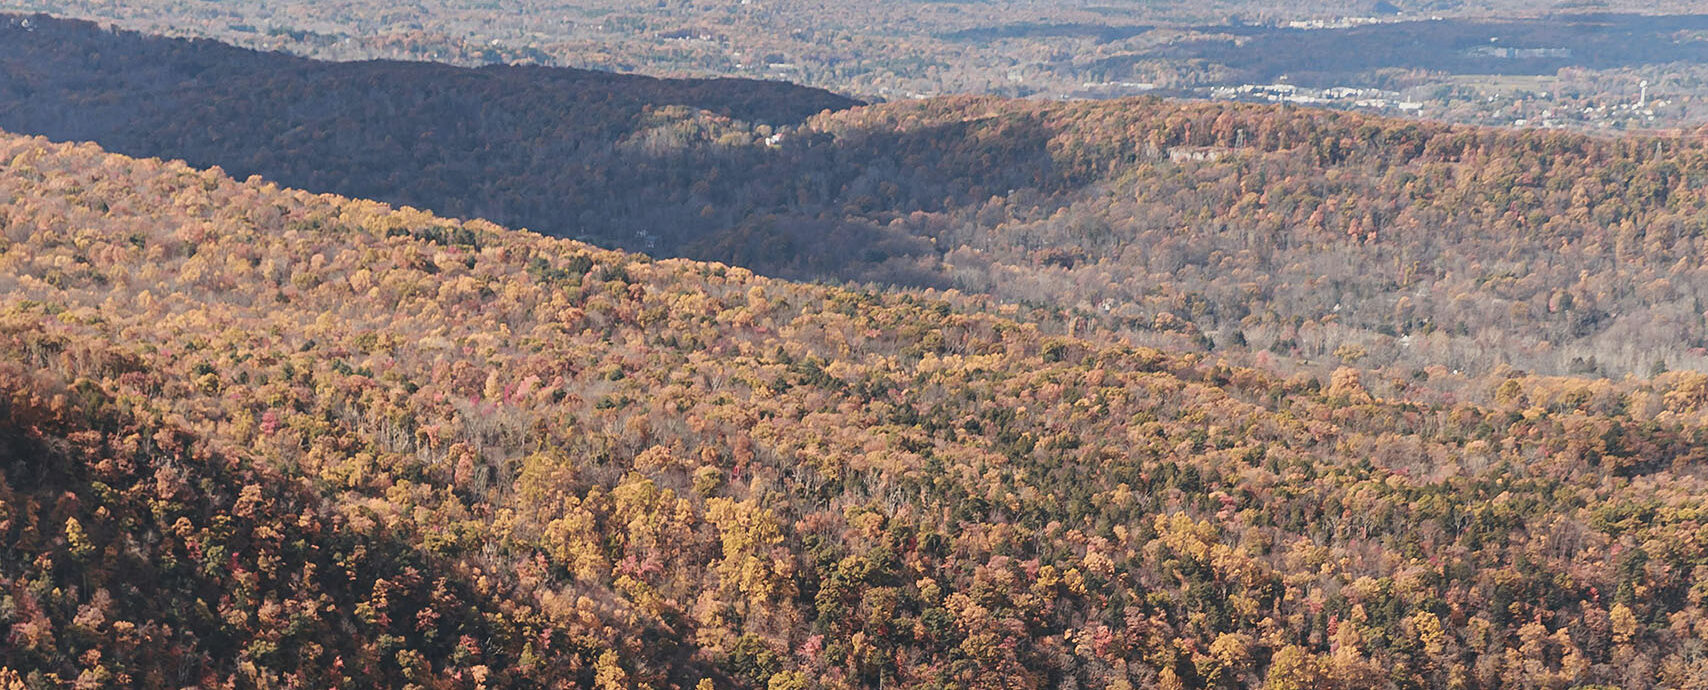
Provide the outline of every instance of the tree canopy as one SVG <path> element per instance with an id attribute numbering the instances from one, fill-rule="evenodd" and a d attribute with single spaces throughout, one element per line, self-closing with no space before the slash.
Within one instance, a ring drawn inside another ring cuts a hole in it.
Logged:
<path id="1" fill-rule="evenodd" d="M 1026 310 L 932 290 L 871 290 L 787 282 L 718 263 L 663 260 L 371 202 L 303 192 L 187 166 L 9 134 L 0 138 L 0 527 L 0 684 L 330 686 L 857 687 L 1683 687 L 1703 678 L 1705 375 L 1681 371 L 1619 381 L 1503 373 L 1464 380 L 1464 399 L 1419 395 L 1349 365 L 1328 376 L 1289 375 L 1208 354 L 1048 332 Z M 1456 150 L 1445 133 L 1418 156 L 1467 157 L 1492 134 L 1467 132 Z"/>

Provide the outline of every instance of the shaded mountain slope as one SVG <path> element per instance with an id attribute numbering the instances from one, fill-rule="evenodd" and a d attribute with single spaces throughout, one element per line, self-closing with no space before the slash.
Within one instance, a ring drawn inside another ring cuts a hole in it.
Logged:
<path id="1" fill-rule="evenodd" d="M 241 49 L 211 41 L 166 39 L 104 29 L 92 23 L 33 16 L 0 18 L 0 92 L 6 95 L 0 126 L 66 140 L 96 140 L 113 150 L 133 155 L 182 158 L 201 166 L 222 166 L 239 177 L 260 173 L 282 184 L 433 207 L 448 215 L 489 217 L 561 231 L 569 229 L 551 218 L 563 212 L 561 178 L 582 175 L 592 161 L 606 167 L 611 145 L 641 128 L 651 110 L 675 107 L 708 112 L 753 123 L 792 124 L 826 109 L 842 109 L 858 103 L 825 91 L 776 82 L 734 79 L 680 80 L 562 68 L 497 66 L 473 69 L 430 63 L 380 61 L 331 63 Z"/>
<path id="2" fill-rule="evenodd" d="M 1373 394 L 1356 372 L 1286 379 L 1194 355 L 1042 335 L 1035 325 L 916 294 L 863 292 L 771 280 L 719 264 L 661 261 L 370 202 L 322 196 L 28 137 L 0 137 L 0 531 L 0 668 L 39 687 L 83 677 L 131 685 L 238 684 L 486 686 L 573 683 L 603 687 L 1147 687 L 1345 687 L 1682 686 L 1701 678 L 1708 545 L 1702 534 L 1708 376 L 1686 373 L 1622 382 L 1514 377 L 1500 381 L 1491 405 L 1433 405 Z M 148 601 L 129 588 L 170 581 Z"/>

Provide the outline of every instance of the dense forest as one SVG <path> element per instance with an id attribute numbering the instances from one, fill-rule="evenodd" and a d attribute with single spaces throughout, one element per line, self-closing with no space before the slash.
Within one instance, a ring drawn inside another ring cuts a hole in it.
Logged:
<path id="1" fill-rule="evenodd" d="M 1342 365 L 1379 373 L 1378 381 L 1423 385 L 1461 371 L 1475 377 L 1509 368 L 1543 374 L 1620 376 L 1708 366 L 1708 278 L 1701 259 L 1708 251 L 1708 151 L 1700 134 L 1603 138 L 1558 132 L 1450 126 L 1283 106 L 1134 100 L 1064 103 L 961 97 L 859 107 L 845 98 L 779 83 L 664 81 L 540 67 L 471 69 L 405 63 L 324 63 L 196 41 L 160 39 L 37 17 L 0 22 L 0 127 L 67 140 L 92 140 L 127 154 L 175 158 L 307 189 L 369 198 L 665 256 L 724 261 L 774 276 L 945 289 L 1058 311 L 1054 331 L 1109 335 L 1172 350 L 1214 351 L 1238 362 L 1325 374 Z"/>
<path id="2" fill-rule="evenodd" d="M 1683 371 L 1621 381 L 1501 373 L 1478 379 L 1488 403 L 1407 399 L 1354 369 L 1285 376 L 1204 354 L 1043 333 L 1019 307 L 976 309 L 939 291 L 877 291 L 787 282 L 717 263 L 663 260 L 371 202 L 283 189 L 270 182 L 8 134 L 0 138 L 0 591 L 0 683 L 30 687 L 491 687 L 818 688 L 862 687 L 1681 688 L 1708 678 L 1708 533 L 1703 526 L 1708 375 Z M 1470 131 L 1411 143 L 1425 171 L 1519 136 Z M 1314 130 L 1252 128 L 1249 146 L 1267 152 Z M 1365 156 L 1356 140 L 1310 144 L 1328 161 Z M 1620 145 L 1566 138 L 1559 144 L 1638 159 Z M 1648 250 L 1639 243 L 1611 256 L 1635 264 Z M 1534 223 L 1557 243 L 1592 242 Z M 1052 144 L 1050 159 L 1079 160 Z"/>

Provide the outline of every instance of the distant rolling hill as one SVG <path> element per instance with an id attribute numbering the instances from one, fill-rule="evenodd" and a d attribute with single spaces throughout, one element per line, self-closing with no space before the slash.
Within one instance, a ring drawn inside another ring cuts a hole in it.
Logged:
<path id="1" fill-rule="evenodd" d="M 1565 68 L 1610 69 L 1674 63 L 1691 64 L 1708 60 L 1708 43 L 1690 37 L 1708 28 L 1708 14 L 1669 15 L 1599 13 L 1567 14 L 1525 18 L 1462 18 L 1379 23 L 1332 30 L 1293 29 L 1263 26 L 1199 27 L 1213 38 L 1198 38 L 1164 46 L 1147 55 L 1114 59 L 1102 65 L 1112 69 L 1148 58 L 1164 57 L 1186 61 L 1206 61 L 1228 68 L 1228 83 L 1286 81 L 1323 87 L 1372 84 L 1381 69 L 1398 69 L 1481 75 L 1553 75 Z"/>
<path id="2" fill-rule="evenodd" d="M 66 140 L 93 140 L 122 153 L 175 158 L 309 189 L 361 196 L 654 254 L 726 261 L 778 276 L 949 288 L 1057 310 L 1061 328 L 1105 333 L 1160 347 L 1219 351 L 1242 361 L 1281 361 L 1322 375 L 1340 365 L 1390 372 L 1379 380 L 1400 387 L 1516 368 L 1540 373 L 1621 376 L 1708 365 L 1708 151 L 1697 136 L 1599 138 L 1559 132 L 1475 128 L 1297 108 L 1139 99 L 1072 103 L 963 97 L 863 106 L 826 92 L 770 82 L 665 80 L 540 67 L 463 68 L 396 62 L 334 63 L 105 30 L 91 24 L 19 17 L 0 23 L 0 127 Z"/>

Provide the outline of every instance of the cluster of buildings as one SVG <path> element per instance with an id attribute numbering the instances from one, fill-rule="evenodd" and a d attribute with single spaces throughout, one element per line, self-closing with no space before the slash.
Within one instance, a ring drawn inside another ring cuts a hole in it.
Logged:
<path id="1" fill-rule="evenodd" d="M 1397 110 L 1405 112 L 1418 112 L 1425 106 L 1422 102 L 1404 100 L 1399 93 L 1374 88 L 1334 87 L 1323 89 L 1306 88 L 1284 83 L 1250 84 L 1211 87 L 1208 92 L 1212 99 L 1252 101 L 1322 106 L 1347 106 L 1383 110 Z"/>
<path id="2" fill-rule="evenodd" d="M 1463 52 L 1466 56 L 1476 58 L 1516 59 L 1568 59 L 1572 56 L 1572 52 L 1569 48 L 1559 47 L 1535 47 L 1525 48 L 1489 45 L 1474 47 Z"/>
<path id="3" fill-rule="evenodd" d="M 1334 18 L 1298 20 L 1288 21 L 1279 26 L 1289 29 L 1305 30 L 1345 29 L 1361 26 L 1395 23 L 1413 20 L 1406 17 L 1338 17 Z"/>

